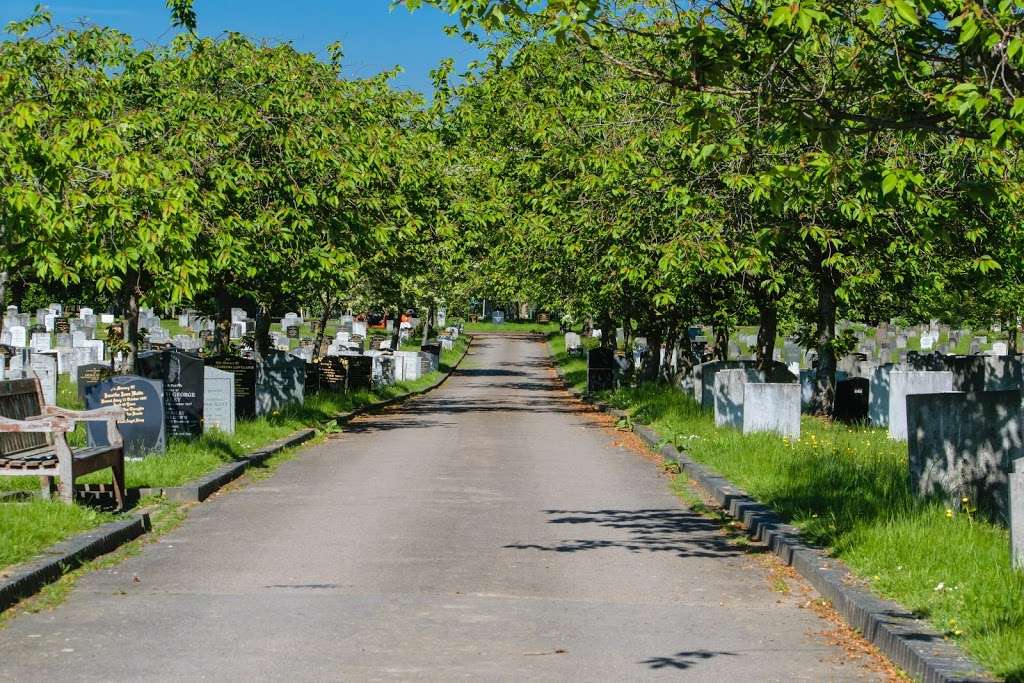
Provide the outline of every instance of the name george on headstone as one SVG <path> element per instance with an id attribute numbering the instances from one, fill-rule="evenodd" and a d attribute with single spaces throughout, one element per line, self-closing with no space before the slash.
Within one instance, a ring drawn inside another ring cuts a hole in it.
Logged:
<path id="1" fill-rule="evenodd" d="M 175 437 L 193 438 L 202 434 L 204 378 L 204 364 L 201 358 L 173 348 L 157 352 L 145 352 L 138 355 L 136 366 L 138 374 L 147 378 L 162 381 L 165 410 L 165 428 L 168 436 Z"/>

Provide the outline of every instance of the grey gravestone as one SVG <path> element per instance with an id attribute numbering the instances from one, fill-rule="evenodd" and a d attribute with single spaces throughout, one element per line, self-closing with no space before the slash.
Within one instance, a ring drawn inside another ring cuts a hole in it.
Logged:
<path id="1" fill-rule="evenodd" d="M 229 372 L 223 371 L 208 365 L 204 368 L 203 417 L 203 431 L 207 432 L 215 429 L 228 434 L 234 434 L 236 420 L 235 375 Z"/>
<path id="2" fill-rule="evenodd" d="M 80 399 L 84 401 L 86 392 L 88 388 L 96 385 L 114 376 L 114 370 L 108 365 L 99 363 L 82 365 L 77 368 L 76 377 L 77 390 Z"/>
<path id="3" fill-rule="evenodd" d="M 588 350 L 587 356 L 587 393 L 594 393 L 614 389 L 614 370 L 616 366 L 613 353 L 610 349 L 599 347 Z"/>
<path id="4" fill-rule="evenodd" d="M 124 441 L 125 458 L 137 458 L 156 453 L 163 453 L 165 449 L 164 411 L 162 382 L 135 376 L 117 376 L 89 388 L 86 394 L 86 409 L 93 409 L 111 406 L 122 407 L 126 413 L 126 421 L 117 425 Z M 90 422 L 87 429 L 89 446 L 108 445 L 105 422 Z"/>
<path id="5" fill-rule="evenodd" d="M 727 426 L 742 430 L 743 420 L 743 393 L 745 384 L 763 381 L 763 374 L 753 368 L 743 368 L 741 369 L 726 369 L 717 371 L 714 376 L 714 383 L 713 396 L 715 422 L 716 426 Z"/>
<path id="6" fill-rule="evenodd" d="M 57 358 L 55 353 L 33 353 L 30 360 L 30 367 L 39 379 L 46 405 L 56 406 L 58 385 L 58 375 Z"/>
<path id="7" fill-rule="evenodd" d="M 269 351 L 260 359 L 257 369 L 256 398 L 256 411 L 258 415 L 265 415 L 292 404 L 302 404 L 304 399 L 305 361 L 287 353 L 279 351 Z"/>
<path id="8" fill-rule="evenodd" d="M 766 432 L 773 432 L 797 440 L 800 436 L 801 388 L 797 383 L 749 383 L 743 387 L 743 433 Z"/>
<path id="9" fill-rule="evenodd" d="M 985 517 L 1004 523 L 1008 522 L 1008 474 L 1010 463 L 1024 455 L 1020 390 L 991 392 L 922 394 L 907 396 L 908 450 L 912 493 L 920 497 L 935 496 L 945 501 L 948 506 L 959 509 L 962 497 L 967 497 Z"/>
<path id="10" fill-rule="evenodd" d="M 889 437 L 895 440 L 907 441 L 907 397 L 916 394 L 932 394 L 952 391 L 953 377 L 951 372 L 913 372 L 897 371 L 890 374 L 888 416 L 887 420 Z"/>
<path id="11" fill-rule="evenodd" d="M 256 417 L 256 402 L 257 362 L 240 356 L 228 355 L 221 355 L 205 359 L 206 365 L 233 374 L 235 379 L 235 413 L 236 419 L 250 419 Z"/>
<path id="12" fill-rule="evenodd" d="M 150 352 L 139 354 L 136 364 L 137 373 L 143 377 L 162 381 L 165 406 L 166 435 L 173 437 L 194 438 L 202 434 L 204 396 L 204 361 L 197 356 L 185 353 L 177 349 L 170 349 L 158 352 Z"/>
<path id="13" fill-rule="evenodd" d="M 1020 359 L 1010 356 L 947 356 L 942 359 L 944 369 L 951 371 L 954 377 L 954 390 L 964 392 L 998 391 L 1020 389 L 1022 381 L 1022 371 Z"/>

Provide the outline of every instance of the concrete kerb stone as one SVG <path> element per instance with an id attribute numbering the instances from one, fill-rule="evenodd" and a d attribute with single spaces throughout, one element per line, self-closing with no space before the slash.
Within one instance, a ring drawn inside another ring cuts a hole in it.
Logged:
<path id="1" fill-rule="evenodd" d="M 46 585 L 58 579 L 65 573 L 96 557 L 110 552 L 147 532 L 150 528 L 149 514 L 143 513 L 127 519 L 109 523 L 56 544 L 48 548 L 35 558 L 25 563 L 16 565 L 0 574 L 0 612 L 21 600 L 34 594 Z"/>
<path id="2" fill-rule="evenodd" d="M 996 680 L 954 644 L 898 603 L 881 599 L 862 586 L 842 562 L 803 542 L 798 529 L 784 522 L 779 515 L 712 470 L 694 461 L 670 444 L 662 445 L 663 438 L 647 425 L 634 425 L 634 432 L 654 450 L 660 453 L 710 495 L 716 503 L 742 524 L 752 538 L 763 543 L 784 562 L 791 566 L 815 588 L 846 621 L 894 663 L 915 679 L 930 683 L 992 683 Z M 611 407 L 603 403 L 592 403 L 595 409 L 611 413 Z M 564 375 L 556 364 L 556 370 L 565 385 Z"/>

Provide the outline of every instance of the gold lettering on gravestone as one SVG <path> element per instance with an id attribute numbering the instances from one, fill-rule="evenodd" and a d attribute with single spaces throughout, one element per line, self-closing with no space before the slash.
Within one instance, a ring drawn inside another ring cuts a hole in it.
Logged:
<path id="1" fill-rule="evenodd" d="M 101 406 L 115 406 L 123 409 L 126 414 L 126 420 L 121 424 L 139 424 L 144 422 L 145 409 L 143 403 L 146 398 L 146 393 L 130 385 L 123 385 L 113 387 L 101 397 L 100 402 Z"/>

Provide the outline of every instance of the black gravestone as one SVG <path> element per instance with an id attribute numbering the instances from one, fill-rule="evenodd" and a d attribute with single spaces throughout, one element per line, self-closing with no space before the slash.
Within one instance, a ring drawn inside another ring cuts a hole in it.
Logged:
<path id="1" fill-rule="evenodd" d="M 136 364 L 137 373 L 145 378 L 163 380 L 167 435 L 173 437 L 193 438 L 202 435 L 202 425 L 204 398 L 204 363 L 202 359 L 174 348 L 169 348 L 158 352 L 139 354 Z"/>
<path id="2" fill-rule="evenodd" d="M 135 376 L 117 376 L 90 387 L 86 390 L 85 401 L 87 409 L 115 406 L 124 408 L 127 420 L 117 425 L 124 441 L 124 457 L 135 458 L 165 451 L 165 430 L 162 382 Z M 88 442 L 90 446 L 108 445 L 107 426 L 105 422 L 89 422 L 87 429 Z"/>
<path id="3" fill-rule="evenodd" d="M 614 385 L 614 370 L 615 364 L 613 350 L 601 347 L 589 349 L 587 359 L 587 393 L 593 393 L 612 389 Z"/>
<path id="4" fill-rule="evenodd" d="M 306 396 L 319 391 L 321 382 L 319 365 L 315 363 L 306 363 L 305 368 L 304 393 Z"/>
<path id="5" fill-rule="evenodd" d="M 220 370 L 233 373 L 235 378 L 236 419 L 253 419 L 256 415 L 256 392 L 257 364 L 255 360 L 232 355 L 219 355 L 207 359 L 205 364 Z"/>
<path id="6" fill-rule="evenodd" d="M 71 328 L 69 318 L 64 316 L 55 317 L 54 324 L 54 332 L 57 334 L 71 334 Z"/>
<path id="7" fill-rule="evenodd" d="M 344 366 L 346 378 L 346 384 L 348 391 L 370 390 L 372 387 L 372 357 L 349 355 L 336 357 Z"/>
<path id="8" fill-rule="evenodd" d="M 114 376 L 114 372 L 110 366 L 104 364 L 94 363 L 78 366 L 76 376 L 78 395 L 80 399 L 84 401 L 87 389 L 100 383 Z"/>
<path id="9" fill-rule="evenodd" d="M 38 324 L 34 324 L 29 328 L 28 332 L 31 336 L 31 334 L 47 334 L 47 328 L 43 325 Z"/>
<path id="10" fill-rule="evenodd" d="M 347 373 L 346 366 L 340 357 L 334 356 L 328 356 L 321 359 L 318 364 L 319 389 L 323 391 L 328 391 L 334 393 L 344 393 L 347 388 Z"/>
<path id="11" fill-rule="evenodd" d="M 440 360 L 442 348 L 438 342 L 437 344 L 426 344 L 421 346 L 421 351 L 433 354 Z"/>
<path id="12" fill-rule="evenodd" d="M 300 328 L 297 326 L 288 326 L 286 329 L 286 334 L 287 338 L 292 339 L 298 339 L 300 335 Z"/>
<path id="13" fill-rule="evenodd" d="M 838 382 L 836 390 L 834 409 L 834 416 L 838 421 L 857 422 L 866 420 L 868 415 L 869 401 L 869 382 L 868 378 L 854 377 Z"/>

